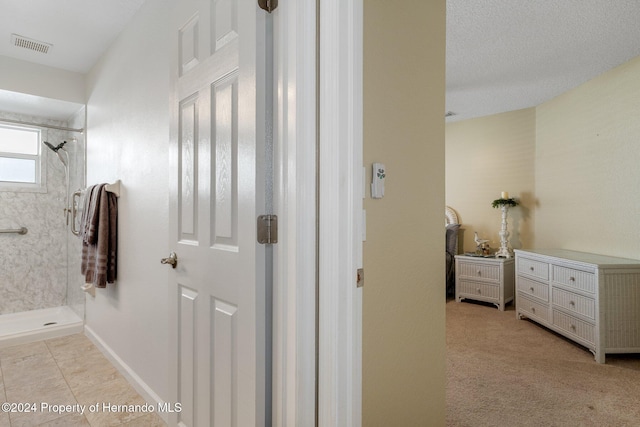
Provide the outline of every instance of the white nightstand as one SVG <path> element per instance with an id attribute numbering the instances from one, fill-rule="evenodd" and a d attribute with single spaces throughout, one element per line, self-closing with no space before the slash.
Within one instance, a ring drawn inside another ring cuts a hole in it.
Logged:
<path id="1" fill-rule="evenodd" d="M 504 311 L 505 304 L 514 300 L 515 266 L 515 258 L 490 258 L 456 255 L 455 260 L 456 282 L 455 297 L 457 302 L 467 299 L 489 302 L 497 306 L 499 310 Z"/>

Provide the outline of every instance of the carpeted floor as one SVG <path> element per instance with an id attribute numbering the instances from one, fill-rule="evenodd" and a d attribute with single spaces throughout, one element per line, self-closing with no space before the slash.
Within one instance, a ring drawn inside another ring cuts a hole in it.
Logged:
<path id="1" fill-rule="evenodd" d="M 640 427 L 640 355 L 607 355 L 606 364 L 597 364 L 588 350 L 528 320 L 517 320 L 512 303 L 503 313 L 491 305 L 469 302 L 458 303 L 451 299 L 446 306 L 447 364 L 447 425 L 463 427 L 496 426 L 591 426 Z"/>

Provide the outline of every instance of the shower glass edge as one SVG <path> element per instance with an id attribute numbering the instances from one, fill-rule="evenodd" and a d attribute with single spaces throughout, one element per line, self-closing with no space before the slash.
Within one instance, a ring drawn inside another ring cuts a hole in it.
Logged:
<path id="1" fill-rule="evenodd" d="M 68 230 L 66 234 L 67 238 L 67 293 L 66 298 L 68 307 L 81 318 L 84 324 L 85 316 L 85 294 L 80 287 L 84 284 L 80 270 L 82 251 L 82 247 L 80 238 L 71 232 L 71 222 L 73 219 L 70 214 Z M 86 121 L 86 109 L 84 106 L 69 122 L 69 126 L 75 128 L 83 128 L 85 132 L 81 134 L 75 133 L 69 137 L 76 138 L 77 142 L 69 145 L 70 163 L 69 208 L 75 202 L 70 195 L 77 190 L 86 188 L 86 132 L 85 125 Z"/>

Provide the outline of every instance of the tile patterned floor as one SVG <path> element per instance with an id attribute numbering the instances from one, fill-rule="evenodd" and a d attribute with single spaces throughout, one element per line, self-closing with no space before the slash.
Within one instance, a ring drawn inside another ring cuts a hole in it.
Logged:
<path id="1" fill-rule="evenodd" d="M 0 403 L 16 404 L 13 409 L 18 409 L 17 404 L 35 404 L 34 412 L 12 412 L 0 411 L 0 427 L 63 426 L 105 426 L 160 427 L 166 425 L 156 413 L 140 412 L 130 412 L 123 405 L 144 405 L 145 401 L 83 333 L 65 337 L 57 338 L 0 349 Z M 63 414 L 55 405 L 69 405 L 68 412 Z M 79 410 L 85 406 L 84 413 Z"/>

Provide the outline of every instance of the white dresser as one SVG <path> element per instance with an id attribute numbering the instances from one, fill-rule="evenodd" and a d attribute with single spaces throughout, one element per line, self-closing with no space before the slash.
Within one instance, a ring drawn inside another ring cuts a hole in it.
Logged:
<path id="1" fill-rule="evenodd" d="M 516 258 L 516 317 L 521 318 L 526 317 L 586 347 L 593 352 L 598 363 L 605 363 L 605 353 L 640 353 L 640 261 L 559 249 L 515 250 Z"/>
<path id="2" fill-rule="evenodd" d="M 464 299 L 470 299 L 493 303 L 504 312 L 505 304 L 514 300 L 514 259 L 476 257 L 461 255 L 455 255 L 456 286 L 455 291 L 456 301 L 460 302 Z"/>

